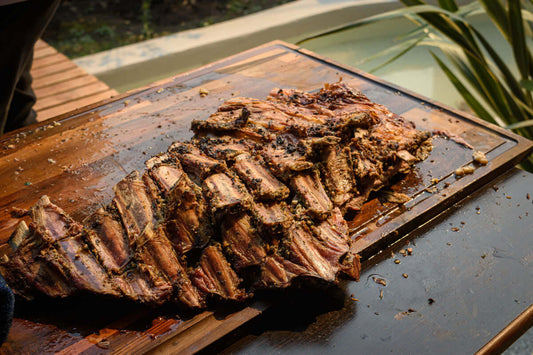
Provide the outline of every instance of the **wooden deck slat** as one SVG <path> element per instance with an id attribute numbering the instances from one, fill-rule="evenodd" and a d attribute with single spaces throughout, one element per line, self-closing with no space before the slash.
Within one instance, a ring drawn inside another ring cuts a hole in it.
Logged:
<path id="1" fill-rule="evenodd" d="M 47 46 L 49 47 L 46 47 L 38 49 L 34 49 L 34 60 L 58 53 L 53 47 Z"/>
<path id="2" fill-rule="evenodd" d="M 70 61 L 66 56 L 61 53 L 57 53 L 52 55 L 44 57 L 38 59 L 33 61 L 32 67 L 32 71 L 33 70 L 39 69 L 44 67 L 62 62 L 65 62 Z"/>
<path id="3" fill-rule="evenodd" d="M 84 76 L 74 77 L 66 81 L 63 81 L 34 90 L 35 94 L 41 100 L 50 96 L 56 95 L 64 92 L 70 90 L 76 89 L 85 85 L 89 85 L 99 81 L 97 78 L 91 75 L 82 75 Z"/>
<path id="4" fill-rule="evenodd" d="M 110 97 L 119 93 L 110 88 L 104 83 L 100 81 L 94 76 L 89 74 L 79 67 L 67 57 L 50 46 L 45 42 L 39 39 L 34 48 L 34 59 L 31 72 L 33 79 L 33 87 L 37 100 L 34 108 L 37 112 L 37 120 L 41 121 L 96 102 Z"/>
<path id="5" fill-rule="evenodd" d="M 76 68 L 68 70 L 58 73 L 47 76 L 45 78 L 39 79 L 34 78 L 34 81 L 32 86 L 34 90 L 45 88 L 49 86 L 68 81 L 69 80 L 80 77 L 85 77 L 89 75 L 82 69 L 76 66 Z"/>
<path id="6" fill-rule="evenodd" d="M 39 39 L 36 43 L 34 47 L 35 50 L 47 47 L 49 47 L 49 45 L 45 42 L 43 40 Z"/>
<path id="7" fill-rule="evenodd" d="M 34 106 L 35 110 L 39 111 L 73 101 L 80 100 L 78 99 L 83 98 L 109 90 L 109 87 L 105 84 L 98 81 L 91 84 L 82 86 L 76 89 L 71 90 L 41 99 L 40 98 Z"/>
<path id="8" fill-rule="evenodd" d="M 111 97 L 117 94 L 116 90 L 110 89 L 110 90 L 86 97 L 79 100 L 70 102 L 47 109 L 41 111 L 37 111 L 38 116 L 37 117 L 38 121 L 42 121 L 50 118 L 76 109 Z"/>
<path id="9" fill-rule="evenodd" d="M 64 71 L 65 70 L 72 69 L 77 67 L 75 63 L 71 61 L 64 61 L 66 62 L 61 62 L 55 65 L 48 66 L 40 68 L 41 69 L 32 70 L 31 73 L 34 80 L 45 76 Z"/>

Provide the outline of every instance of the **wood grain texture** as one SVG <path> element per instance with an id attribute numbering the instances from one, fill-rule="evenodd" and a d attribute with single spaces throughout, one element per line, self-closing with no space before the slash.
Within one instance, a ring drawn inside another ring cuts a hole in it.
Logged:
<path id="1" fill-rule="evenodd" d="M 52 47 L 50 46 L 44 46 L 39 48 L 34 48 L 34 57 L 33 55 L 34 60 L 36 60 L 49 56 L 53 55 L 59 52 Z"/>
<path id="2" fill-rule="evenodd" d="M 377 78 L 285 43 L 276 41 L 159 82 L 155 84 L 55 118 L 45 124 L 38 124 L 2 137 L 0 155 L 0 243 L 5 243 L 19 220 L 10 216 L 11 207 L 28 208 L 44 193 L 75 219 L 80 220 L 111 200 L 113 186 L 129 172 L 142 169 L 147 158 L 167 149 L 171 142 L 189 139 L 192 135 L 189 129 L 192 119 L 205 119 L 225 100 L 239 95 L 264 99 L 273 87 L 292 87 L 307 91 L 318 90 L 324 83 L 342 80 L 362 90 L 369 98 L 414 121 L 418 128 L 430 130 L 439 129 L 458 134 L 479 150 L 485 151 L 490 163 L 485 167 L 476 167 L 474 174 L 456 180 L 453 174 L 454 169 L 472 162 L 472 151 L 448 139 L 434 138 L 435 148 L 427 160 L 418 164 L 414 172 L 396 183 L 391 189 L 408 194 L 412 199 L 403 206 L 388 203 L 377 197 L 369 201 L 350 224 L 357 246 L 366 260 L 401 236 L 438 213 L 515 164 L 533 149 L 532 143 L 504 130 L 415 94 L 389 84 Z M 162 350 L 192 352 L 200 349 L 261 313 L 264 308 L 257 303 L 230 310 L 223 316 L 207 312 L 190 317 L 168 308 L 146 310 L 140 306 L 110 301 L 68 300 L 68 307 L 62 303 L 45 300 L 26 305 L 35 311 L 18 311 L 13 330 L 0 352 L 21 349 L 28 352 L 36 348 L 72 354 L 115 353 L 142 353 L 158 347 Z M 104 320 L 93 321 L 86 308 L 97 314 L 105 313 Z M 199 88 L 209 90 L 206 98 L 199 95 Z M 432 179 L 438 179 L 439 183 L 433 186 Z"/>
<path id="3" fill-rule="evenodd" d="M 67 57 L 61 53 L 57 53 L 52 55 L 37 59 L 33 61 L 32 66 L 32 70 L 38 69 L 54 64 L 64 61 L 68 61 Z"/>
<path id="4" fill-rule="evenodd" d="M 92 82 L 92 80 L 87 80 L 87 82 L 82 86 L 61 92 L 55 94 L 50 96 L 39 99 L 34 106 L 34 109 L 38 111 L 43 111 L 46 109 L 56 106 L 74 101 L 109 90 L 109 87 L 101 81 Z"/>
<path id="5" fill-rule="evenodd" d="M 34 89 L 35 94 L 41 100 L 50 96 L 51 96 L 82 87 L 85 85 L 89 85 L 94 83 L 99 82 L 97 78 L 93 76 L 87 78 L 83 76 L 81 77 L 74 77 L 66 81 L 61 82 L 36 89 Z"/>

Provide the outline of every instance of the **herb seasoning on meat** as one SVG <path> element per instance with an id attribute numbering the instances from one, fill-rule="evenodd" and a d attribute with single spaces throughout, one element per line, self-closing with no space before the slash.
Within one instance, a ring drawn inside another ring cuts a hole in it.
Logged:
<path id="1" fill-rule="evenodd" d="M 430 133 L 415 129 L 414 124 L 394 114 L 343 83 L 334 83 L 315 93 L 306 93 L 295 90 L 274 89 L 266 100 L 235 98 L 226 102 L 206 120 L 193 122 L 194 137 L 188 142 L 176 142 L 167 151 L 148 160 L 145 172 L 132 172 L 114 187 L 115 196 L 112 202 L 94 213 L 81 223 L 74 220 L 44 195 L 30 210 L 31 223 L 20 222 L 9 242 L 12 250 L 0 263 L 0 269 L 16 293 L 28 298 L 44 294 L 53 297 L 66 297 L 80 291 L 131 299 L 139 302 L 155 304 L 177 302 L 192 308 L 203 308 L 211 298 L 238 301 L 248 298 L 254 290 L 288 287 L 296 277 L 314 278 L 334 283 L 340 275 L 358 280 L 360 268 L 359 259 L 353 249 L 344 215 L 356 213 L 372 192 L 387 186 L 393 176 L 410 172 L 415 162 L 425 159 L 431 149 Z"/>

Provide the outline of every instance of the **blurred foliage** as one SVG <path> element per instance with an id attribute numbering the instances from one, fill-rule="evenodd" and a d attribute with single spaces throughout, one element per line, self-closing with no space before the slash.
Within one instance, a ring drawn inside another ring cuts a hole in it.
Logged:
<path id="1" fill-rule="evenodd" d="M 188 29 L 206 26 L 219 22 L 242 16 L 265 9 L 289 2 L 294 0 L 225 0 L 221 1 L 207 0 L 110 0 L 106 1 L 96 0 L 64 0 L 42 37 L 54 47 L 71 58 L 75 58 L 81 56 Z"/>

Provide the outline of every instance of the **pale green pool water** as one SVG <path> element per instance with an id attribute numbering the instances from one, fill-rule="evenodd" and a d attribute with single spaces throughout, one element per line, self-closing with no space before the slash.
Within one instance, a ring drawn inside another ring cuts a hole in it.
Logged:
<path id="1" fill-rule="evenodd" d="M 371 56 L 397 43 L 397 37 L 414 27 L 408 20 L 402 19 L 384 21 L 378 24 L 374 24 L 306 42 L 302 46 L 324 56 L 368 72 L 384 61 L 384 58 L 362 64 L 358 64 L 364 59 Z M 390 82 L 456 108 L 466 110 L 467 105 L 441 70 L 429 53 L 429 47 L 417 47 L 396 61 L 373 73 L 375 75 Z M 482 32 L 500 54 L 508 63 L 512 60 L 510 48 L 498 31 L 484 16 L 476 16 L 472 22 L 476 28 Z M 432 49 L 435 53 L 440 54 L 439 49 Z"/>

